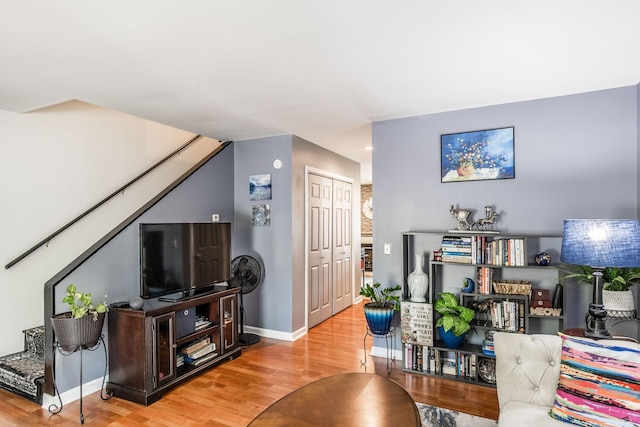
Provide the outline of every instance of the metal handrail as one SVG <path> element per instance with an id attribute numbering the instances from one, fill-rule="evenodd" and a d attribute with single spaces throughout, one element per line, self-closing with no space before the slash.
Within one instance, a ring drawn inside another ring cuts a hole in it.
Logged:
<path id="1" fill-rule="evenodd" d="M 143 172 L 113 192 L 103 199 L 54 232 L 20 255 L 9 263 L 5 265 L 5 269 L 9 269 L 42 246 L 49 243 L 54 238 L 76 223 L 114 197 L 119 193 L 123 193 L 129 187 L 168 160 L 183 150 L 192 143 L 201 137 L 201 135 L 197 135 L 188 141 Z"/>

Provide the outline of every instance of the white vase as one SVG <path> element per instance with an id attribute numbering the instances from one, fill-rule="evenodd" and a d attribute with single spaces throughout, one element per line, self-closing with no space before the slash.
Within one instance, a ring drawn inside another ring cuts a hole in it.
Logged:
<path id="1" fill-rule="evenodd" d="M 417 302 L 427 302 L 426 296 L 428 291 L 428 276 L 422 269 L 422 254 L 417 254 L 415 257 L 415 268 L 413 272 L 409 274 L 407 279 L 410 296 L 410 301 Z"/>

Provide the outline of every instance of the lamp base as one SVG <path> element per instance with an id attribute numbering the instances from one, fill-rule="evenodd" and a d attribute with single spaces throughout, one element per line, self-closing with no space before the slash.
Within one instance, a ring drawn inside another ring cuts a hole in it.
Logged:
<path id="1" fill-rule="evenodd" d="M 605 321 L 607 317 L 607 313 L 601 304 L 595 304 L 591 303 L 589 309 L 589 313 L 586 318 L 586 329 L 584 335 L 587 337 L 595 339 L 610 339 L 612 336 L 608 330 Z"/>
<path id="2" fill-rule="evenodd" d="M 606 330 L 602 331 L 593 330 L 595 331 L 585 330 L 584 335 L 586 337 L 598 340 L 599 339 L 612 339 L 612 335 Z"/>

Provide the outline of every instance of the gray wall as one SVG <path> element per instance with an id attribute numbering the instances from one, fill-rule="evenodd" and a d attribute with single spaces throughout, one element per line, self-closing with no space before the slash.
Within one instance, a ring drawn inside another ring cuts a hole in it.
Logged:
<path id="1" fill-rule="evenodd" d="M 127 301 L 139 294 L 139 223 L 180 222 L 210 222 L 212 213 L 219 213 L 221 222 L 232 222 L 234 209 L 232 183 L 234 150 L 229 146 L 211 160 L 128 227 L 60 283 L 56 288 L 56 312 L 68 311 L 68 307 L 60 302 L 68 283 L 75 283 L 79 290 L 92 292 L 94 301 L 101 301 L 105 299 L 110 303 L 118 301 Z M 67 357 L 57 357 L 56 382 L 61 393 L 79 385 L 78 367 L 79 365 L 78 354 Z M 101 349 L 94 352 L 83 352 L 84 382 L 101 377 L 104 373 L 104 353 Z"/>
<path id="2" fill-rule="evenodd" d="M 265 272 L 263 283 L 254 291 L 243 296 L 245 324 L 261 328 L 288 332 L 292 332 L 291 305 L 291 254 L 292 250 L 291 213 L 292 195 L 290 190 L 292 135 L 282 135 L 273 137 L 234 142 L 235 155 L 234 190 L 235 202 L 234 235 L 234 256 L 246 254 L 257 256 L 263 261 Z M 272 183 L 272 200 L 249 201 L 249 176 L 254 175 L 271 173 Z M 271 211 L 271 226 L 252 226 L 252 205 L 269 204 Z M 273 167 L 274 159 L 281 159 L 283 166 L 278 170 Z"/>
<path id="3" fill-rule="evenodd" d="M 504 232 L 519 233 L 561 233 L 564 218 L 636 218 L 638 214 L 638 88 L 634 86 L 603 91 L 378 122 L 373 124 L 374 233 L 374 279 L 384 284 L 401 283 L 401 232 L 414 229 L 447 230 L 455 227 L 455 221 L 449 213 L 449 205 L 475 210 L 475 218 L 483 217 L 483 206 L 491 204 L 501 215 L 496 227 Z M 490 181 L 440 183 L 440 134 L 496 128 L 515 126 L 515 179 Z M 392 255 L 382 255 L 383 243 L 392 243 Z M 575 292 L 590 292 L 588 285 Z M 584 304 L 584 297 L 575 296 L 580 304 Z"/>
<path id="4" fill-rule="evenodd" d="M 235 142 L 235 211 L 234 232 L 236 245 L 234 252 L 238 255 L 245 253 L 260 255 L 265 267 L 265 278 L 261 286 L 243 297 L 246 325 L 263 330 L 267 334 L 275 332 L 286 332 L 282 337 L 304 331 L 306 310 L 305 297 L 305 165 L 354 179 L 354 209 L 358 209 L 360 168 L 359 164 L 293 135 L 278 136 Z M 272 174 L 272 199 L 264 201 L 249 201 L 249 176 L 264 173 Z M 269 204 L 271 209 L 271 225 L 267 227 L 251 227 L 251 209 L 254 204 Z M 282 160 L 283 166 L 279 171 L 273 168 L 274 159 Z M 358 239 L 355 250 L 359 255 L 359 235 Z M 359 222 L 353 224 L 354 230 L 358 230 Z M 359 263 L 359 258 L 353 260 Z"/>

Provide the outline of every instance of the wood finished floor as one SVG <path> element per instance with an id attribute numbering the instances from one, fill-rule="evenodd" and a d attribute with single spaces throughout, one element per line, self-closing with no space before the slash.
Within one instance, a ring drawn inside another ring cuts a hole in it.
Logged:
<path id="1" fill-rule="evenodd" d="M 349 372 L 368 372 L 386 376 L 386 359 L 367 356 L 367 365 L 362 367 L 365 322 L 361 303 L 345 310 L 327 321 L 311 329 L 307 335 L 294 342 L 288 342 L 263 338 L 260 343 L 244 349 L 241 357 L 210 370 L 170 391 L 159 401 L 147 407 L 117 398 L 102 401 L 98 391 L 82 399 L 86 426 L 245 426 L 266 408 L 280 398 L 302 386 L 324 377 Z M 498 417 L 498 403 L 495 389 L 424 376 L 405 373 L 401 370 L 401 361 L 395 361 L 390 377 L 404 387 L 417 401 L 494 419 Z M 79 426 L 79 401 L 66 404 L 61 414 L 53 415 L 35 403 L 0 389 L 0 426 Z M 366 351 L 370 351 L 371 341 L 369 337 Z"/>

